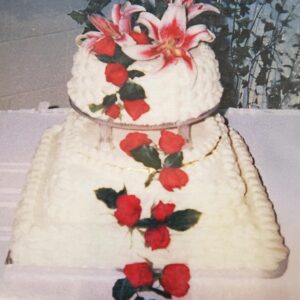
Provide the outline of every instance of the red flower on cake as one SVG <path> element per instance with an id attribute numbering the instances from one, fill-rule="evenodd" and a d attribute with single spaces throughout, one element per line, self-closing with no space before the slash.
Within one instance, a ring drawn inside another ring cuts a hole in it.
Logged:
<path id="1" fill-rule="evenodd" d="M 161 136 L 159 140 L 159 145 L 160 147 L 165 153 L 170 154 L 172 154 L 181 151 L 182 148 L 185 143 L 185 141 L 183 137 L 181 135 L 173 133 L 173 132 L 165 130 L 162 130 L 161 132 Z"/>
<path id="2" fill-rule="evenodd" d="M 83 35 L 79 36 L 80 39 L 85 38 L 84 45 L 86 45 L 87 49 L 96 53 L 97 54 L 102 54 L 112 56 L 115 54 L 116 44 L 122 45 L 126 45 L 135 44 L 135 40 L 129 35 L 132 31 L 131 26 L 131 15 L 136 12 L 146 11 L 144 7 L 137 5 L 131 5 L 127 4 L 121 9 L 121 4 L 115 4 L 112 9 L 112 22 L 107 20 L 100 15 L 94 14 L 88 18 L 91 23 L 98 31 L 90 31 Z"/>
<path id="3" fill-rule="evenodd" d="M 145 231 L 144 235 L 145 241 L 145 245 L 151 247 L 152 250 L 161 249 L 167 248 L 170 242 L 170 236 L 168 228 L 165 226 L 158 226 L 160 227 L 153 228 L 149 228 Z"/>
<path id="4" fill-rule="evenodd" d="M 141 262 L 143 263 L 136 263 L 128 264 L 124 267 L 123 271 L 131 285 L 136 288 L 143 286 L 152 286 L 154 279 L 153 273 L 150 265 L 146 262 Z"/>
<path id="5" fill-rule="evenodd" d="M 188 267 L 184 264 L 171 264 L 166 266 L 163 270 L 161 275 L 160 282 L 163 287 L 165 291 L 176 297 L 182 297 L 186 295 L 189 289 L 190 271 Z"/>
<path id="6" fill-rule="evenodd" d="M 150 109 L 149 105 L 142 99 L 139 99 L 135 100 L 124 100 L 124 105 L 125 109 L 130 116 L 134 121 L 138 119 L 141 115 L 149 111 Z"/>
<path id="7" fill-rule="evenodd" d="M 130 35 L 134 40 L 137 44 L 149 44 L 150 41 L 149 40 L 148 36 L 143 32 L 138 32 L 134 31 L 130 33 Z"/>
<path id="8" fill-rule="evenodd" d="M 205 25 L 195 25 L 187 28 L 187 22 L 186 7 L 182 5 L 169 4 L 167 9 L 161 19 L 148 12 L 142 12 L 136 22 L 145 26 L 148 30 L 149 36 L 152 40 L 152 44 L 122 46 L 122 51 L 135 60 L 148 60 L 160 57 L 162 58 L 162 62 L 161 69 L 171 64 L 178 59 L 183 59 L 190 70 L 196 71 L 192 58 L 188 51 L 189 50 L 197 46 L 201 41 L 212 42 L 215 38 L 214 34 L 207 29 Z"/>
<path id="9" fill-rule="evenodd" d="M 119 224 L 121 225 L 125 225 L 131 227 L 135 225 L 138 221 L 140 217 L 142 208 L 141 207 L 140 203 L 140 199 L 138 198 L 134 195 L 122 195 L 117 198 L 116 204 L 117 208 L 114 214 L 114 215 L 117 219 Z"/>
<path id="10" fill-rule="evenodd" d="M 158 204 L 152 208 L 152 215 L 155 220 L 162 222 L 174 212 L 175 208 L 175 204 L 171 203 L 164 203 L 160 200 Z"/>
<path id="11" fill-rule="evenodd" d="M 111 64 L 107 64 L 105 71 L 106 81 L 110 82 L 117 86 L 122 86 L 128 79 L 128 72 L 125 67 L 121 64 L 115 63 Z"/>
<path id="12" fill-rule="evenodd" d="M 95 42 L 91 42 L 90 45 L 90 50 L 94 52 L 94 53 L 98 55 L 102 55 L 113 56 L 115 53 L 116 48 L 116 44 L 112 38 L 108 36 L 109 37 L 104 37 L 100 39 L 97 38 L 98 34 L 98 32 L 90 32 L 86 34 L 86 35 L 88 39 L 93 40 L 93 36 L 96 36 L 96 38 Z"/>
<path id="13" fill-rule="evenodd" d="M 126 135 L 126 136 L 120 143 L 120 148 L 130 156 L 131 156 L 131 152 L 132 150 L 141 146 L 150 144 L 152 141 L 148 138 L 147 134 L 136 132 L 132 133 L 130 133 Z"/>
<path id="14" fill-rule="evenodd" d="M 176 188 L 180 188 L 186 185 L 189 179 L 188 180 L 188 175 L 182 170 L 178 168 L 163 168 L 160 173 L 159 178 L 160 181 L 164 188 L 169 191 L 173 191 Z"/>
<path id="15" fill-rule="evenodd" d="M 106 108 L 105 113 L 105 114 L 114 119 L 117 119 L 115 118 L 119 117 L 120 113 L 120 107 L 118 105 L 114 104 L 110 105 L 110 106 Z"/>

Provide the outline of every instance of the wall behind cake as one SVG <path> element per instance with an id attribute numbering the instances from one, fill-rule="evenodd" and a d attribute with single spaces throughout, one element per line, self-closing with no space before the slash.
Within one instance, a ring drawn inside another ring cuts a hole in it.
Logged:
<path id="1" fill-rule="evenodd" d="M 0 58 L 1 62 L 0 73 L 0 110 L 27 108 L 36 108 L 40 102 L 46 101 L 53 105 L 68 106 L 68 98 L 67 94 L 66 83 L 70 77 L 70 73 L 72 64 L 72 57 L 76 50 L 74 39 L 77 34 L 83 30 L 66 14 L 74 10 L 78 10 L 86 5 L 86 0 L 18 0 L 8 1 L 0 0 Z"/>

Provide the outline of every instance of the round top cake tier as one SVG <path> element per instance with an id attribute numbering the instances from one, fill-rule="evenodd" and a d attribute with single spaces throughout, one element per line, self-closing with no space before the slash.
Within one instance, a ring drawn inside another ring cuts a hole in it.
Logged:
<path id="1" fill-rule="evenodd" d="M 107 64 L 99 60 L 96 55 L 89 51 L 81 45 L 74 57 L 74 62 L 72 70 L 72 77 L 68 84 L 68 91 L 71 101 L 83 112 L 94 118 L 122 123 L 138 125 L 155 125 L 169 123 L 180 123 L 192 118 L 196 118 L 217 106 L 220 100 L 223 91 L 220 81 L 220 76 L 218 68 L 218 63 L 212 50 L 206 44 L 202 43 L 198 46 L 190 51 L 196 68 L 194 74 L 187 68 L 186 63 L 181 59 L 177 59 L 174 63 L 160 70 L 161 62 L 159 58 L 145 61 L 136 61 L 128 67 L 128 72 L 133 71 L 139 71 L 138 73 L 144 75 L 132 78 L 127 81 L 143 88 L 145 96 L 145 101 L 149 107 L 148 111 L 144 113 L 138 118 L 134 120 L 120 104 L 121 112 L 119 117 L 115 119 L 106 114 L 104 109 L 95 110 L 91 107 L 99 107 L 106 96 L 115 95 L 118 99 L 120 96 L 120 87 L 107 81 L 106 72 Z M 134 105 L 133 100 L 129 104 Z"/>

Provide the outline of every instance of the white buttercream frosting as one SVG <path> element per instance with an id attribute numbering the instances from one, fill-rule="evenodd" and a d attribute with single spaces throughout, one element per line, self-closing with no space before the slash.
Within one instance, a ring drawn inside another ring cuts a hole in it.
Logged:
<path id="1" fill-rule="evenodd" d="M 213 108 L 219 103 L 223 90 L 220 83 L 220 77 L 218 69 L 218 63 L 212 50 L 205 44 L 201 44 L 196 48 L 190 51 L 195 64 L 197 73 L 195 78 L 182 59 L 178 59 L 175 63 L 161 70 L 157 70 L 158 59 L 147 61 L 137 61 L 129 67 L 129 70 L 138 70 L 144 72 L 145 76 L 134 78 L 132 81 L 140 85 L 144 88 L 146 96 L 145 100 L 151 108 L 136 121 L 132 120 L 125 110 L 122 110 L 122 122 L 147 125 L 153 125 L 172 122 L 182 122 L 191 118 L 195 118 Z M 116 93 L 120 88 L 106 81 L 105 74 L 105 70 L 106 64 L 98 60 L 96 56 L 88 52 L 84 47 L 80 47 L 74 57 L 74 61 L 72 71 L 72 77 L 68 84 L 68 94 L 76 106 L 93 117 L 97 117 L 103 119 L 109 119 L 101 110 L 94 113 L 90 111 L 89 106 L 91 103 L 98 104 L 102 103 L 104 96 Z"/>
<path id="2" fill-rule="evenodd" d="M 287 250 L 279 233 L 271 203 L 268 199 L 246 147 L 240 137 L 232 130 L 227 128 L 220 116 L 212 117 L 192 127 L 193 149 L 184 149 L 184 163 L 196 161 L 183 167 L 189 178 L 187 186 L 174 192 L 168 192 L 161 185 L 158 180 L 154 180 L 148 188 L 143 187 L 150 172 L 120 150 L 118 143 L 128 133 L 119 129 L 114 134 L 114 150 L 104 151 L 98 143 L 99 127 L 93 123 L 72 113 L 64 125 L 52 128 L 45 133 L 34 160 L 23 199 L 17 213 L 11 250 L 14 263 L 21 264 L 115 268 L 121 268 L 127 263 L 140 261 L 147 257 L 157 267 L 174 262 L 186 262 L 193 271 L 202 270 L 244 270 L 256 272 L 276 270 L 281 262 L 286 258 Z M 112 211 L 95 197 L 94 190 L 101 187 L 110 187 L 120 191 L 125 185 L 129 194 L 134 194 L 141 199 L 142 209 L 142 217 L 149 217 L 151 206 L 160 200 L 174 202 L 177 210 L 188 208 L 197 209 L 203 213 L 197 225 L 185 232 L 171 231 L 171 243 L 167 249 L 152 251 L 144 246 L 143 237 L 135 230 L 131 235 L 127 227 L 118 225 Z M 150 132 L 149 136 L 157 143 L 159 132 Z"/>

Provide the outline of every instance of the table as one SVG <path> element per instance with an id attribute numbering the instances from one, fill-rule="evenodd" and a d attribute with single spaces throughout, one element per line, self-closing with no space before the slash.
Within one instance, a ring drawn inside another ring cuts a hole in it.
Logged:
<path id="1" fill-rule="evenodd" d="M 300 217 L 300 186 L 299 182 L 300 166 L 300 111 L 282 110 L 260 110 L 230 109 L 224 113 L 229 125 L 241 133 L 249 147 L 274 206 L 282 233 L 290 250 L 288 269 L 282 277 L 273 279 L 241 278 L 198 278 L 199 295 L 197 299 L 216 300 L 252 299 L 259 300 L 271 299 L 276 300 L 300 300 Z M 105 276 L 97 277 L 91 275 L 77 276 L 45 273 L 41 272 L 32 278 L 23 273 L 11 279 L 5 275 L 4 261 L 7 253 L 15 209 L 20 198 L 20 193 L 36 147 L 42 134 L 45 129 L 64 120 L 70 109 L 51 109 L 43 108 L 38 110 L 1 111 L 0 116 L 0 235 L 0 300 L 7 299 L 69 300 L 82 299 L 86 300 L 109 299 L 109 294 L 103 290 L 104 286 L 111 283 Z M 187 296 L 183 299 L 196 299 Z"/>

